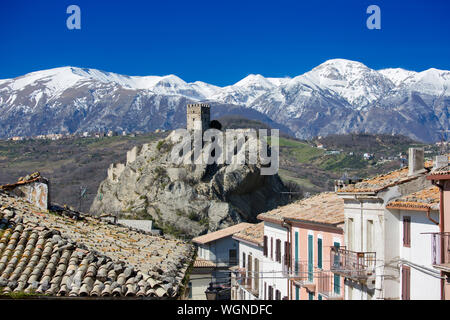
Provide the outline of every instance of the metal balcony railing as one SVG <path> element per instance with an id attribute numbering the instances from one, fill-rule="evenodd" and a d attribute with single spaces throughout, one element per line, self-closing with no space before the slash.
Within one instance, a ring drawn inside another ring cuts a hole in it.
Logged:
<path id="1" fill-rule="evenodd" d="M 216 259 L 208 260 L 216 264 L 217 267 L 230 267 L 238 265 L 238 261 L 239 262 L 237 258 L 232 258 L 228 259 Z"/>
<path id="2" fill-rule="evenodd" d="M 342 275 L 349 278 L 356 280 L 362 280 L 375 273 L 376 259 L 376 252 L 357 252 L 348 250 L 344 247 L 336 247 L 332 246 L 330 251 L 331 271 Z"/>
<path id="3" fill-rule="evenodd" d="M 341 287 L 341 279 L 338 275 L 336 279 L 336 276 L 330 272 L 324 271 L 319 271 L 316 275 L 318 284 L 317 288 L 318 293 L 324 296 L 328 299 L 338 299 L 342 298 L 343 289 Z"/>
<path id="4" fill-rule="evenodd" d="M 237 273 L 236 278 L 236 283 L 250 292 L 257 298 L 259 297 L 259 281 L 260 281 L 258 272 L 250 272 L 246 269 L 241 268 L 239 272 Z"/>
<path id="5" fill-rule="evenodd" d="M 450 232 L 446 232 L 444 233 L 432 233 L 432 263 L 434 267 L 446 271 L 450 271 Z"/>

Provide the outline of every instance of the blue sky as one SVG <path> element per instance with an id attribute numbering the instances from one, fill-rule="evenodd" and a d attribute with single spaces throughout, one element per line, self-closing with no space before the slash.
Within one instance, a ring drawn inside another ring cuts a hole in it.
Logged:
<path id="1" fill-rule="evenodd" d="M 296 76 L 307 71 L 328 59 L 342 58 L 360 61 L 372 68 L 400 67 L 420 72 L 431 67 L 450 70 L 450 1 L 436 0 L 421 1 L 381 0 L 302 1 L 298 0 L 254 1 L 236 0 L 218 1 L 211 0 L 169 1 L 107 1 L 61 0 L 47 1 L 3 0 L 0 5 L 0 78 L 15 77 L 32 71 L 68 65 L 93 68 L 130 75 L 158 75 L 175 74 L 189 82 L 199 80 L 219 85 L 229 85 L 252 73 L 257 73 L 270 77 Z M 66 26 L 66 7 L 76 3 L 81 9 L 81 30 L 68 30 Z M 381 8 L 381 30 L 368 30 L 366 9 L 373 3 Z"/>

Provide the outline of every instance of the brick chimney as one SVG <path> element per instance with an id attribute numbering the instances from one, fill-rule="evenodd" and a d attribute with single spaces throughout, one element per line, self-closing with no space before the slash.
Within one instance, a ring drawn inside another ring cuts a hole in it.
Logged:
<path id="1" fill-rule="evenodd" d="M 422 148 L 409 148 L 408 167 L 408 176 L 413 176 L 418 174 L 423 173 L 426 171 L 424 167 L 424 149 Z"/>

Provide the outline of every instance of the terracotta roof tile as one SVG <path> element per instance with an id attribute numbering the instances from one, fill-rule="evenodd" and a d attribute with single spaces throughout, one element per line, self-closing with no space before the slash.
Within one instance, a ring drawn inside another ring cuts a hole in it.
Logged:
<path id="1" fill-rule="evenodd" d="M 263 245 L 264 231 L 264 223 L 262 222 L 260 223 L 251 225 L 243 230 L 235 234 L 234 234 L 233 238 L 235 238 L 244 240 L 249 241 L 261 246 Z"/>
<path id="2" fill-rule="evenodd" d="M 193 252 L 192 246 L 180 241 L 153 236 L 124 227 L 104 222 L 89 216 L 84 216 L 79 220 L 40 210 L 22 200 L 8 195 L 0 191 L 0 293 L 19 292 L 32 292 L 60 296 L 106 296 L 110 295 L 125 296 L 175 297 L 178 293 L 184 275 L 190 263 Z"/>
<path id="3" fill-rule="evenodd" d="M 384 174 L 379 175 L 372 178 L 366 179 L 362 181 L 355 184 L 349 185 L 337 191 L 339 193 L 369 192 L 377 192 L 392 186 L 394 186 L 411 180 L 417 178 L 417 176 L 408 176 L 408 166 L 400 169 Z"/>
<path id="4" fill-rule="evenodd" d="M 212 268 L 216 267 L 216 264 L 213 262 L 209 260 L 207 260 L 197 257 L 195 261 L 193 266 L 196 268 Z"/>
<path id="5" fill-rule="evenodd" d="M 226 237 L 230 236 L 242 230 L 251 225 L 250 223 L 241 223 L 234 225 L 214 232 L 208 233 L 206 234 L 192 239 L 192 242 L 200 244 L 204 244 L 213 241 Z"/>
<path id="6" fill-rule="evenodd" d="M 391 201 L 388 203 L 387 208 L 407 208 L 415 208 L 419 209 L 421 208 L 428 209 L 439 210 L 440 194 L 439 187 L 433 186 L 416 192 L 412 193 Z"/>
<path id="7" fill-rule="evenodd" d="M 314 196 L 273 210 L 262 214 L 258 215 L 259 219 L 263 220 L 270 219 L 268 220 L 282 221 L 289 218 L 319 223 L 333 224 L 333 225 L 341 223 L 344 221 L 344 200 L 340 198 L 334 193 L 328 192 L 326 193 L 322 193 Z"/>
<path id="8" fill-rule="evenodd" d="M 435 169 L 430 172 L 430 175 L 446 175 L 450 174 L 450 164 L 447 165 L 440 168 Z"/>

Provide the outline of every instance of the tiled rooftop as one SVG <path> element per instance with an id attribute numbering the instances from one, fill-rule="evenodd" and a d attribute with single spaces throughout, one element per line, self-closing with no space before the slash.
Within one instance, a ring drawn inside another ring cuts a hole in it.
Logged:
<path id="1" fill-rule="evenodd" d="M 450 173 L 450 164 L 447 165 L 440 168 L 435 169 L 430 172 L 430 175 L 449 175 Z"/>
<path id="2" fill-rule="evenodd" d="M 212 268 L 216 267 L 216 264 L 213 262 L 212 261 L 203 259 L 204 258 L 197 257 L 194 263 L 194 268 Z"/>
<path id="3" fill-rule="evenodd" d="M 233 238 L 241 239 L 244 240 L 249 241 L 256 244 L 261 246 L 263 245 L 264 237 L 264 224 L 262 221 L 261 223 L 250 225 L 250 226 L 235 234 L 234 234 Z"/>
<path id="4" fill-rule="evenodd" d="M 213 232 L 191 239 L 194 243 L 203 244 L 218 240 L 219 239 L 227 237 L 239 232 L 252 224 L 248 223 L 240 223 L 235 225 Z"/>
<path id="5" fill-rule="evenodd" d="M 288 218 L 319 223 L 323 223 L 335 225 L 344 222 L 344 201 L 334 193 L 326 192 L 293 203 L 262 214 L 258 215 L 258 219 L 265 220 L 267 219 L 281 222 L 283 219 Z"/>
<path id="6" fill-rule="evenodd" d="M 349 192 L 347 193 L 360 192 L 377 192 L 389 187 L 397 185 L 408 181 L 416 178 L 416 176 L 408 177 L 408 166 L 400 169 L 384 174 L 379 175 L 372 178 L 367 179 L 357 183 L 349 185 L 337 191 L 338 193 L 342 193 Z"/>
<path id="7" fill-rule="evenodd" d="M 85 215 L 78 220 L 65 216 L 40 210 L 23 200 L 7 195 L 0 190 L 0 293 L 19 292 L 35 292 L 53 295 L 82 296 L 122 296 L 173 297 L 177 296 L 183 278 L 192 258 L 193 250 L 192 246 L 177 240 L 169 240 L 113 224 Z"/>
<path id="8" fill-rule="evenodd" d="M 405 208 L 415 208 L 419 209 L 421 208 L 428 209 L 439 210 L 440 192 L 438 187 L 434 186 L 409 194 L 397 199 L 393 200 L 388 203 L 387 208 L 396 208 L 400 209 Z"/>

